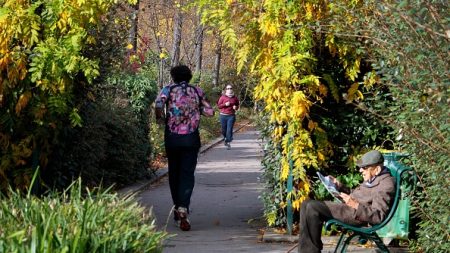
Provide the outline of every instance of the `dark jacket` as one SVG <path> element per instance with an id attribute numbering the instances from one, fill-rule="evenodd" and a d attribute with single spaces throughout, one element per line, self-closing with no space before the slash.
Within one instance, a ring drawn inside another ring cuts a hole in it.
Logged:
<path id="1" fill-rule="evenodd" d="M 343 203 L 325 201 L 325 203 L 329 208 L 334 218 L 342 221 L 348 224 L 365 226 L 368 225 L 380 224 L 386 217 L 393 202 L 395 193 L 395 179 L 388 173 L 384 173 L 376 177 L 373 182 L 369 185 L 365 182 L 363 183 L 353 190 L 350 196 L 359 202 L 359 207 L 355 209 Z"/>

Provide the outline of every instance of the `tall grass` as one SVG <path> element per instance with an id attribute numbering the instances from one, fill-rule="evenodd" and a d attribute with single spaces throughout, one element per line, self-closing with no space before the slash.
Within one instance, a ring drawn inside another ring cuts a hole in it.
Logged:
<path id="1" fill-rule="evenodd" d="M 150 211 L 146 210 L 137 203 L 133 197 L 120 197 L 116 194 L 110 193 L 106 190 L 82 191 L 80 180 L 78 180 L 62 193 L 52 193 L 44 197 L 38 197 L 28 194 L 24 194 L 10 190 L 7 196 L 0 196 L 0 252 L 36 252 L 40 253 L 61 252 L 81 253 L 86 252 L 162 252 L 162 240 L 168 235 L 164 232 L 157 231 Z"/>

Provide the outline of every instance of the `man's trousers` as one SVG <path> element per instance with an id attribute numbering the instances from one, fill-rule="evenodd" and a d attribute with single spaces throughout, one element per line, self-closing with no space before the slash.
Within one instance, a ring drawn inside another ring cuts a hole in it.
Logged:
<path id="1" fill-rule="evenodd" d="M 320 253 L 323 247 L 323 244 L 321 240 L 322 227 L 324 222 L 332 218 L 332 214 L 327 206 L 323 201 L 311 200 L 305 200 L 302 204 L 300 212 L 300 230 L 298 252 L 301 253 Z"/>

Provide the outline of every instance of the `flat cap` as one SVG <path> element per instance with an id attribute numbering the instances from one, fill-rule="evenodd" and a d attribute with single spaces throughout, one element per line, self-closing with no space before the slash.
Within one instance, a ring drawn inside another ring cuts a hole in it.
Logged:
<path id="1" fill-rule="evenodd" d="M 361 168 L 366 167 L 371 165 L 380 164 L 384 162 L 384 158 L 382 154 L 378 151 L 377 150 L 373 150 L 364 154 L 356 163 L 357 166 Z"/>

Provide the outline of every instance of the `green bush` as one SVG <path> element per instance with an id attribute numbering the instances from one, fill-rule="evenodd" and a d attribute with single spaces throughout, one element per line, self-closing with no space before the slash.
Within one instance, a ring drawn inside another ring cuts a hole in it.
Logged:
<path id="1" fill-rule="evenodd" d="M 365 35 L 360 45 L 372 59 L 373 65 L 379 75 L 383 90 L 389 93 L 373 90 L 376 100 L 369 103 L 360 104 L 360 108 L 378 117 L 396 130 L 395 147 L 410 155 L 411 163 L 419 177 L 420 187 L 412 202 L 413 217 L 419 221 L 412 246 L 414 252 L 448 252 L 450 245 L 449 224 L 450 210 L 447 205 L 450 201 L 448 176 L 449 168 L 449 106 L 449 92 L 448 57 L 449 45 L 448 14 L 450 9 L 447 1 L 364 1 L 359 8 L 351 11 L 358 14 L 356 22 L 344 24 L 350 25 L 345 30 Z"/>
<path id="2" fill-rule="evenodd" d="M 153 160 L 159 158 L 157 157 L 165 156 L 164 136 L 164 132 L 165 126 L 160 124 L 156 123 L 153 116 L 153 118 L 150 124 L 150 129 L 149 136 L 150 142 L 152 149 L 150 157 L 150 160 Z"/>
<path id="3" fill-rule="evenodd" d="M 218 114 L 216 111 L 216 116 L 210 117 L 206 117 L 202 116 L 199 129 L 202 145 L 206 144 L 211 140 L 220 136 L 221 134 L 221 128 L 220 123 L 218 119 Z"/>
<path id="4" fill-rule="evenodd" d="M 138 73 L 118 73 L 111 77 L 94 91 L 97 97 L 96 101 L 86 101 L 80 112 L 83 119 L 83 126 L 78 128 L 67 128 L 63 133 L 63 137 L 56 145 L 48 167 L 43 172 L 43 178 L 50 187 L 65 188 L 73 179 L 81 176 L 87 185 L 94 186 L 102 184 L 108 186 L 114 184 L 120 187 L 151 176 L 149 169 L 149 160 L 152 153 L 150 130 L 150 109 L 156 95 L 156 83 L 150 71 L 142 71 Z"/>
<path id="5" fill-rule="evenodd" d="M 149 175 L 147 168 L 147 164 L 150 146 L 145 131 L 145 126 L 137 120 L 133 112 L 128 108 L 117 107 L 109 101 L 89 104 L 81 113 L 85 121 L 83 128 L 69 131 L 65 140 L 56 146 L 56 150 L 47 170 L 43 174 L 45 179 L 49 180 L 46 185 L 53 183 L 56 188 L 64 188 L 80 175 L 86 185 L 95 186 L 102 184 L 108 186 L 114 184 L 121 186 L 134 182 Z"/>
<path id="6" fill-rule="evenodd" d="M 29 194 L 25 196 L 17 192 L 10 191 L 7 197 L 2 195 L 0 205 L 0 252 L 82 252 L 162 252 L 161 242 L 168 234 L 156 230 L 151 212 L 138 205 L 133 197 L 121 197 L 103 190 L 82 191 L 81 180 L 78 180 L 65 191 L 61 193 L 52 193 L 47 196 L 39 198 Z"/>
<path id="7" fill-rule="evenodd" d="M 265 186 L 265 190 L 262 192 L 260 197 L 264 205 L 264 214 L 270 226 L 281 227 L 286 226 L 286 215 L 284 202 L 287 191 L 286 184 L 281 183 L 279 169 L 281 165 L 280 159 L 281 155 L 281 147 L 274 144 L 274 143 L 270 137 L 271 132 L 273 129 L 273 125 L 268 124 L 269 120 L 267 114 L 261 113 L 260 117 L 256 118 L 256 122 L 261 136 L 265 142 L 264 147 L 264 156 L 261 163 L 264 168 L 261 179 Z"/>

